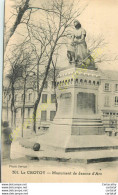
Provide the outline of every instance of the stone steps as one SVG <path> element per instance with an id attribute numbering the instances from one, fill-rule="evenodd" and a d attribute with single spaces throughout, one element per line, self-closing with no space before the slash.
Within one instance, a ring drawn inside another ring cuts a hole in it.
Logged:
<path id="1" fill-rule="evenodd" d="M 54 151 L 56 152 L 49 150 L 51 151 L 47 150 L 49 151 L 37 151 L 39 152 L 30 151 L 29 155 L 27 152 L 26 157 L 30 159 L 42 160 L 53 161 L 65 162 L 86 163 L 92 163 L 105 162 L 118 161 L 118 150 L 108 150 L 100 151 L 96 153 L 95 151 L 87 152 L 67 152 L 69 153 L 60 152 Z"/>

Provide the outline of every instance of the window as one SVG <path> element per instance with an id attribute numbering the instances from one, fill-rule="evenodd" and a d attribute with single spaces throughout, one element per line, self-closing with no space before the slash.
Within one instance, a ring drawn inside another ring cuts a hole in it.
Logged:
<path id="1" fill-rule="evenodd" d="M 91 84 L 91 80 L 89 80 L 89 84 Z"/>
<path id="2" fill-rule="evenodd" d="M 109 83 L 105 83 L 105 91 L 109 91 L 110 89 Z"/>
<path id="3" fill-rule="evenodd" d="M 115 105 L 118 105 L 118 96 L 115 96 Z"/>
<path id="4" fill-rule="evenodd" d="M 46 121 L 47 119 L 47 111 L 41 111 L 41 121 Z"/>
<path id="5" fill-rule="evenodd" d="M 84 80 L 80 79 L 80 83 L 83 83 L 83 81 Z"/>
<path id="6" fill-rule="evenodd" d="M 104 106 L 107 106 L 105 107 L 109 106 L 109 96 L 105 96 L 105 102 Z"/>
<path id="7" fill-rule="evenodd" d="M 55 94 L 51 94 L 51 103 L 56 103 L 56 95 Z"/>
<path id="8" fill-rule="evenodd" d="M 45 80 L 44 89 L 47 89 L 48 85 L 48 82 L 46 81 Z"/>
<path id="9" fill-rule="evenodd" d="M 76 83 L 78 83 L 78 79 L 76 79 Z"/>
<path id="10" fill-rule="evenodd" d="M 118 91 L 118 84 L 115 84 L 115 91 Z"/>
<path id="11" fill-rule="evenodd" d="M 73 79 L 71 79 L 71 84 L 73 81 Z"/>
<path id="12" fill-rule="evenodd" d="M 52 81 L 52 88 L 54 88 L 54 81 Z"/>
<path id="13" fill-rule="evenodd" d="M 32 93 L 30 93 L 29 96 L 29 100 L 32 100 Z"/>
<path id="14" fill-rule="evenodd" d="M 95 85 L 95 81 L 93 81 L 94 86 Z"/>
<path id="15" fill-rule="evenodd" d="M 47 94 L 42 94 L 42 103 L 47 103 Z"/>
<path id="16" fill-rule="evenodd" d="M 30 117 L 30 111 L 31 111 L 29 107 L 28 109 L 28 117 Z"/>
<path id="17" fill-rule="evenodd" d="M 54 117 L 55 117 L 56 111 L 50 111 L 50 121 L 53 121 Z"/>

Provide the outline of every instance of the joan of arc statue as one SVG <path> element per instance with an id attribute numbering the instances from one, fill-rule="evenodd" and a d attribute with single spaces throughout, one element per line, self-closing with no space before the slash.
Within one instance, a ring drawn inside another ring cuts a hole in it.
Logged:
<path id="1" fill-rule="evenodd" d="M 69 62 L 82 63 L 80 62 L 85 63 L 86 63 L 86 64 L 94 66 L 95 64 L 94 65 L 94 61 L 93 59 L 88 51 L 87 46 L 85 39 L 86 35 L 86 31 L 82 28 L 80 22 L 77 20 L 74 21 L 74 26 L 75 28 L 71 34 L 70 36 L 67 52 L 67 56 L 69 60 Z"/>

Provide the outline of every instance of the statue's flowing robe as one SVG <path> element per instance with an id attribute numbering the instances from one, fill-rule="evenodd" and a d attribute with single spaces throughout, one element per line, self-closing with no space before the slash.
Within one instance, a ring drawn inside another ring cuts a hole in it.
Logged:
<path id="1" fill-rule="evenodd" d="M 72 35 L 71 36 L 70 43 L 68 45 L 68 51 L 69 51 L 75 54 L 75 61 L 81 61 L 87 58 L 88 55 L 87 46 L 85 41 L 86 31 L 82 28 L 78 29 L 75 29 Z M 80 41 L 83 36 L 83 38 L 81 42 L 78 41 Z"/>

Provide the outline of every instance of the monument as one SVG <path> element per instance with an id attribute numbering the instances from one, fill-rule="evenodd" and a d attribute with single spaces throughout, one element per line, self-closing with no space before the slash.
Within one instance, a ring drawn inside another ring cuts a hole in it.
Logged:
<path id="1" fill-rule="evenodd" d="M 75 29 L 69 36 L 69 41 L 70 39 L 68 46 L 67 52 L 67 56 L 69 60 L 70 63 L 74 62 L 74 64 L 78 67 L 82 68 L 82 65 L 84 65 L 88 68 L 86 69 L 93 69 L 93 70 L 95 69 L 95 65 L 94 60 L 91 55 L 89 50 L 87 49 L 87 45 L 85 39 L 86 35 L 86 31 L 82 28 L 80 22 L 76 20 L 74 22 Z"/>
<path id="2" fill-rule="evenodd" d="M 116 139 L 109 137 L 105 135 L 105 130 L 101 118 L 99 114 L 98 95 L 98 90 L 100 83 L 100 77 L 99 70 L 96 68 L 94 60 L 91 55 L 87 47 L 85 39 L 86 35 L 86 31 L 82 28 L 80 23 L 76 20 L 74 23 L 75 29 L 72 34 L 69 35 L 69 43 L 67 51 L 68 63 L 68 67 L 61 69 L 57 81 L 57 89 L 58 105 L 58 109 L 55 118 L 53 122 L 50 126 L 48 133 L 40 137 L 39 143 L 41 144 L 42 154 L 43 157 L 50 157 L 81 160 L 86 158 L 86 160 L 97 159 L 117 158 L 118 157 L 118 144 Z M 88 151 L 94 151 L 90 157 Z M 114 149 L 114 156 L 110 152 Z M 96 150 L 99 151 L 99 155 L 97 156 Z M 116 151 L 117 155 L 115 155 Z"/>

